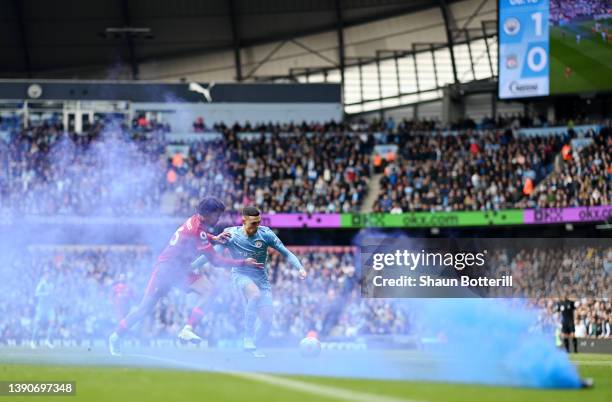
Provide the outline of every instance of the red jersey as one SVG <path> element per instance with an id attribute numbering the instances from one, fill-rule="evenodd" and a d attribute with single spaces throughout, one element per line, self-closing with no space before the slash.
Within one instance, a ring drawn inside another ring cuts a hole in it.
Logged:
<path id="1" fill-rule="evenodd" d="M 202 254 L 206 255 L 210 263 L 214 265 L 232 267 L 243 265 L 244 260 L 239 260 L 222 257 L 216 254 L 211 243 L 211 235 L 206 231 L 197 215 L 193 215 L 183 224 L 178 228 L 166 247 L 157 259 L 157 263 L 171 263 L 171 265 L 181 267 L 189 267 L 192 262 Z"/>
<path id="2" fill-rule="evenodd" d="M 112 287 L 113 296 L 113 300 L 117 302 L 122 301 L 126 301 L 134 297 L 132 290 L 126 284 L 122 282 L 116 282 Z"/>

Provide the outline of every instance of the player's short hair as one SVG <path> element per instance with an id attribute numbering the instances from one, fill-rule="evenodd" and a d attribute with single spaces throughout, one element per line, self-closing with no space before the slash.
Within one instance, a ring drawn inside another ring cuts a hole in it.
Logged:
<path id="1" fill-rule="evenodd" d="M 197 208 L 197 212 L 202 215 L 206 215 L 212 213 L 218 212 L 222 212 L 225 210 L 225 206 L 223 202 L 219 199 L 215 197 L 204 197 L 199 203 Z"/>
<path id="2" fill-rule="evenodd" d="M 261 212 L 260 211 L 257 207 L 253 206 L 248 206 L 243 208 L 242 213 L 243 216 L 260 216 Z"/>

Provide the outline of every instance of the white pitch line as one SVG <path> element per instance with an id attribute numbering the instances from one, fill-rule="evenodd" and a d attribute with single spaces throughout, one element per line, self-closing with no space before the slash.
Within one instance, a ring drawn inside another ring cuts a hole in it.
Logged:
<path id="1" fill-rule="evenodd" d="M 245 379 L 265 383 L 274 386 L 330 398 L 358 402 L 425 402 L 417 400 L 396 398 L 394 397 L 355 391 L 336 387 L 305 382 L 267 374 L 236 371 L 218 371 L 222 373 Z M 138 354 L 131 354 L 126 356 L 141 357 L 197 370 L 201 369 L 200 367 L 173 359 L 169 359 L 146 355 Z"/>
<path id="2" fill-rule="evenodd" d="M 608 361 L 588 360 L 574 360 L 571 362 L 578 365 L 593 366 L 612 366 L 612 361 Z"/>

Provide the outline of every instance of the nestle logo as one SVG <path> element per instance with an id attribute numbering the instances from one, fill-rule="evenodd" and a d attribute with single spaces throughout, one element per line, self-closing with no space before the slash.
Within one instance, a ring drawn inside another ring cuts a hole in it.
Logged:
<path id="1" fill-rule="evenodd" d="M 509 89 L 511 93 L 520 94 L 538 93 L 537 92 L 538 88 L 538 84 L 536 83 L 525 83 L 521 84 L 516 82 L 517 81 L 512 81 L 509 85 Z"/>
<path id="2" fill-rule="evenodd" d="M 534 222 L 545 222 L 549 223 L 554 222 L 563 222 L 563 208 L 554 208 L 549 209 L 536 210 L 534 213 Z"/>

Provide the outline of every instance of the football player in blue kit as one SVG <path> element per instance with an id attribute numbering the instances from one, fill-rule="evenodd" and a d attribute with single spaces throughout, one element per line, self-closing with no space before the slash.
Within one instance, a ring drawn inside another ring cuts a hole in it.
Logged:
<path id="1" fill-rule="evenodd" d="M 308 274 L 296 256 L 284 246 L 282 242 L 269 227 L 261 226 L 261 211 L 255 207 L 245 207 L 242 212 L 243 226 L 228 227 L 224 231 L 225 235 L 220 236 L 223 240 L 223 246 L 227 248 L 233 258 L 254 258 L 256 262 L 264 264 L 264 269 L 247 267 L 233 267 L 232 272 L 232 282 L 243 297 L 245 311 L 243 349 L 252 353 L 256 357 L 264 357 L 263 353 L 257 350 L 257 344 L 266 337 L 271 326 L 273 315 L 271 287 L 269 273 L 266 264 L 268 257 L 268 247 L 274 248 L 283 255 L 294 268 L 298 270 L 299 278 L 304 280 Z"/>

